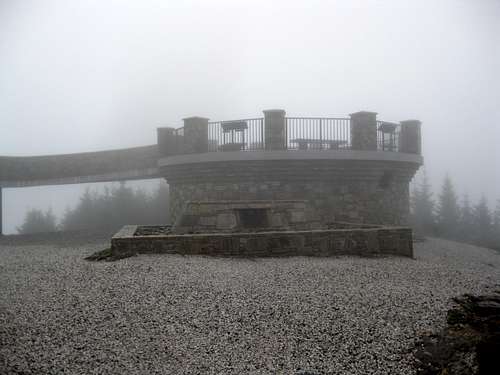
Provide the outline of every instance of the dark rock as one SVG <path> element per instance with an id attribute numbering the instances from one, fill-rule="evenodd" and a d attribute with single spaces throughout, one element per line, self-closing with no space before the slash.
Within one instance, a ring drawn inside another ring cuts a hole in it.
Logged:
<path id="1" fill-rule="evenodd" d="M 90 261 L 114 261 L 126 258 L 131 256 L 134 254 L 128 253 L 113 254 L 111 249 L 110 248 L 106 248 L 106 249 L 101 250 L 94 253 L 89 256 L 84 258 L 85 260 Z"/>
<path id="2" fill-rule="evenodd" d="M 497 356 L 500 351 L 500 291 L 495 291 L 494 294 L 481 296 L 464 295 L 453 299 L 457 306 L 449 310 L 447 316 L 448 326 L 441 332 L 424 337 L 418 344 L 414 353 L 415 361 L 415 366 L 419 375 L 445 374 L 451 375 L 458 374 L 496 374 L 498 370 Z"/>

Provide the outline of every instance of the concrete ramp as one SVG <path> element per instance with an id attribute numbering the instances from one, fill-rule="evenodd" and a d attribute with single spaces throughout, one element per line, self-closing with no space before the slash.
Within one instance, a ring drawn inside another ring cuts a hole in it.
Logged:
<path id="1" fill-rule="evenodd" d="M 157 145 L 150 145 L 141 147 L 93 152 L 69 154 L 39 156 L 17 157 L 0 156 L 0 188 L 71 184 L 157 178 L 159 177 L 157 162 L 159 157 Z"/>

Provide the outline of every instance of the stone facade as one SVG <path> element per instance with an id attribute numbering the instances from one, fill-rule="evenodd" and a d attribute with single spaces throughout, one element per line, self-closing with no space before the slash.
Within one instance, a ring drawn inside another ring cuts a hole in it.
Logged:
<path id="1" fill-rule="evenodd" d="M 140 253 L 157 253 L 190 254 L 220 256 L 280 257 L 285 256 L 331 256 L 346 255 L 369 256 L 386 255 L 413 256 L 412 233 L 411 229 L 399 227 L 385 228 L 331 229 L 303 231 L 296 231 L 249 233 L 213 233 L 209 234 L 134 236 L 138 226 L 126 226 L 112 238 L 112 253 L 118 257 Z"/>
<path id="2" fill-rule="evenodd" d="M 172 232 L 177 234 L 188 233 L 208 233 L 212 232 L 225 233 L 264 230 L 292 230 L 317 228 L 321 225 L 316 218 L 308 216 L 306 211 L 307 201 L 284 200 L 266 201 L 242 200 L 230 201 L 220 200 L 218 201 L 188 201 L 172 228 Z"/>
<path id="3" fill-rule="evenodd" d="M 182 212 L 187 201 L 256 200 L 307 200 L 308 215 L 316 215 L 322 223 L 337 221 L 345 221 L 365 223 L 403 225 L 407 223 L 409 211 L 409 183 L 417 167 L 410 164 L 367 161 L 285 160 L 279 161 L 266 161 L 211 163 L 202 163 L 188 167 L 174 166 L 162 169 L 170 183 L 171 215 L 173 221 Z"/>

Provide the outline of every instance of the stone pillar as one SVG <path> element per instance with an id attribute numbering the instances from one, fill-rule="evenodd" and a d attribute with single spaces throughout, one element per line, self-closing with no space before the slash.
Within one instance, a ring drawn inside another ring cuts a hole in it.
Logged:
<path id="1" fill-rule="evenodd" d="M 208 152 L 208 118 L 198 117 L 190 117 L 184 119 L 184 153 L 204 153 Z"/>
<path id="2" fill-rule="evenodd" d="M 175 128 L 169 127 L 164 127 L 160 128 L 157 128 L 157 137 L 158 149 L 161 156 L 166 156 L 173 155 L 181 153 L 182 140 L 178 139 L 178 136 L 176 135 Z"/>
<path id="3" fill-rule="evenodd" d="M 286 126 L 285 111 L 280 109 L 273 109 L 269 110 L 264 110 L 264 118 L 265 150 L 281 150 L 286 149 Z"/>
<path id="4" fill-rule="evenodd" d="M 351 144 L 353 150 L 377 150 L 377 121 L 376 119 L 377 113 L 373 112 L 361 111 L 349 115 L 351 118 L 350 124 Z"/>
<path id="5" fill-rule="evenodd" d="M 418 120 L 406 120 L 406 121 L 400 121 L 401 127 L 399 138 L 399 152 L 417 154 L 421 154 L 421 122 Z"/>

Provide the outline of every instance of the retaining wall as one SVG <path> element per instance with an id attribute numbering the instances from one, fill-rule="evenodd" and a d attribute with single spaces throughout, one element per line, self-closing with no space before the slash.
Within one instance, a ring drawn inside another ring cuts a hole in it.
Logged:
<path id="1" fill-rule="evenodd" d="M 226 234 L 222 233 L 179 235 L 147 236 L 133 236 L 138 226 L 126 226 L 112 238 L 112 252 L 116 255 L 147 253 L 193 254 L 201 255 L 224 256 L 274 257 L 291 256 L 321 256 L 354 255 L 361 256 L 394 255 L 412 257 L 413 253 L 412 232 L 410 228 L 402 227 L 388 227 L 360 229 L 335 229 L 300 231 L 286 231 Z"/>

